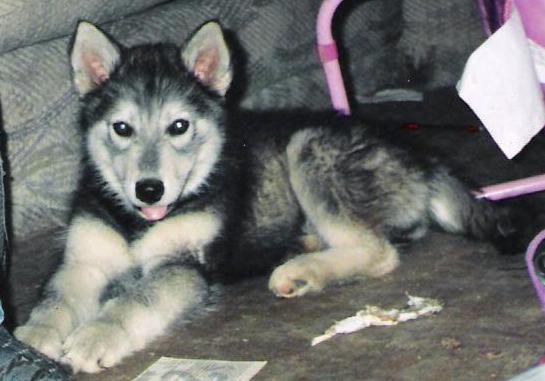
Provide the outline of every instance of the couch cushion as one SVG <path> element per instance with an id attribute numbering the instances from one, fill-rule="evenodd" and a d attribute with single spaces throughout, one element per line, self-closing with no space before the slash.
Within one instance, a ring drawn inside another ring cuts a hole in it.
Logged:
<path id="1" fill-rule="evenodd" d="M 61 0 L 36 1 L 31 0 L 9 0 L 0 2 L 0 53 L 57 37 L 66 35 L 72 31 L 75 23 L 79 20 L 86 20 L 96 23 L 102 23 L 120 18 L 145 9 L 168 0 L 87 0 L 83 1 Z"/>

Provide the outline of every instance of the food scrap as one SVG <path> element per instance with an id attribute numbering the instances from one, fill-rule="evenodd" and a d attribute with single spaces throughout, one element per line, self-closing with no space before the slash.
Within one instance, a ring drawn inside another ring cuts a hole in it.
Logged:
<path id="1" fill-rule="evenodd" d="M 362 310 L 358 311 L 355 315 L 337 322 L 333 326 L 326 330 L 324 334 L 314 338 L 311 343 L 312 347 L 340 333 L 350 333 L 372 326 L 391 326 L 399 323 L 440 312 L 443 307 L 441 303 L 435 299 L 407 295 L 409 299 L 406 307 L 400 310 L 395 308 L 387 310 L 377 306 L 372 305 L 368 305 Z"/>

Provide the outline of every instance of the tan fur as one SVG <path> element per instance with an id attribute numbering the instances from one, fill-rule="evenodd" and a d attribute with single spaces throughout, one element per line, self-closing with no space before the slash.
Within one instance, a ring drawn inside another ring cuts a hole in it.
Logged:
<path id="1" fill-rule="evenodd" d="M 203 264 L 204 260 L 202 256 L 202 247 L 211 241 L 218 233 L 221 226 L 221 220 L 212 213 L 206 212 L 196 212 L 172 217 L 157 223 L 140 239 L 135 241 L 131 250 L 135 258 L 145 271 L 149 271 L 159 263 L 165 260 L 183 250 L 189 250 L 195 253 L 197 260 Z"/>
<path id="2" fill-rule="evenodd" d="M 309 292 L 318 292 L 328 285 L 332 283 L 360 276 L 378 277 L 393 271 L 399 263 L 397 251 L 387 240 L 364 228 L 325 222 L 318 225 L 319 233 L 328 248 L 322 251 L 299 255 L 274 270 L 269 280 L 269 287 L 275 295 L 283 297 L 301 296 Z"/>

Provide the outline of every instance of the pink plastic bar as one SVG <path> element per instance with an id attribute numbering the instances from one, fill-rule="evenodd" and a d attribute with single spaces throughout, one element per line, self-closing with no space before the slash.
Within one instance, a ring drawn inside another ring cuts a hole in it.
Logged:
<path id="1" fill-rule="evenodd" d="M 350 109 L 338 59 L 336 43 L 333 38 L 331 28 L 333 16 L 337 8 L 343 0 L 324 0 L 322 3 L 318 13 L 316 30 L 317 34 L 317 46 L 318 52 L 324 71 L 333 107 L 341 113 L 345 115 L 350 115 Z"/>
<path id="2" fill-rule="evenodd" d="M 474 192 L 477 199 L 478 198 L 486 198 L 495 201 L 545 190 L 545 174 L 539 175 L 522 179 L 484 187 Z"/>

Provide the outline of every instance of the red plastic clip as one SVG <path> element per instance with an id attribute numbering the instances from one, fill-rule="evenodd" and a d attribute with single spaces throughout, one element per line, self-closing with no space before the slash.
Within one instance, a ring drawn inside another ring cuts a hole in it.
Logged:
<path id="1" fill-rule="evenodd" d="M 407 123 L 402 125 L 402 128 L 407 130 L 414 131 L 419 130 L 421 126 L 417 123 Z"/>

